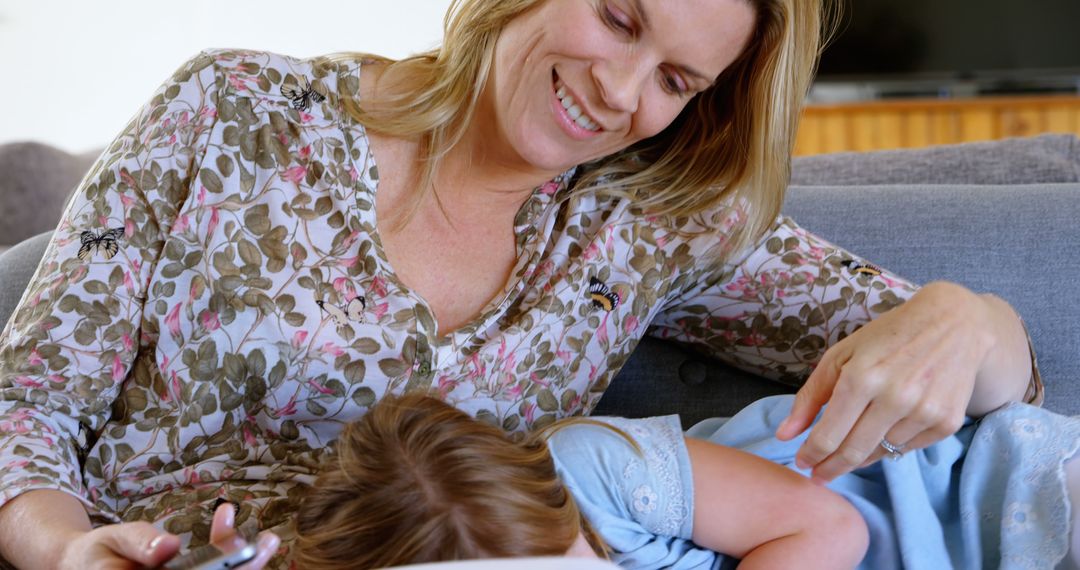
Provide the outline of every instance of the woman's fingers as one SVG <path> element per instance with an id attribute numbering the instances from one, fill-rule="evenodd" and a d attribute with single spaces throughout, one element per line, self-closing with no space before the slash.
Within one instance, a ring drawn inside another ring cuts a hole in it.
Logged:
<path id="1" fill-rule="evenodd" d="M 803 432 L 811 425 L 823 406 L 831 399 L 841 371 L 842 362 L 845 358 L 839 355 L 843 342 L 824 354 L 819 363 L 796 394 L 791 411 L 788 416 L 780 425 L 775 434 L 778 439 L 785 441 L 792 439 Z"/>
<path id="2" fill-rule="evenodd" d="M 265 531 L 260 533 L 256 543 L 257 545 L 257 554 L 252 560 L 238 567 L 237 570 L 260 570 L 266 566 L 270 560 L 276 553 L 280 545 L 280 538 L 272 532 Z"/>
<path id="3" fill-rule="evenodd" d="M 218 506 L 215 510 L 213 515 L 210 533 L 210 542 L 212 543 L 224 541 L 232 537 L 236 532 L 234 527 L 235 521 L 236 508 L 234 504 L 226 502 Z"/>

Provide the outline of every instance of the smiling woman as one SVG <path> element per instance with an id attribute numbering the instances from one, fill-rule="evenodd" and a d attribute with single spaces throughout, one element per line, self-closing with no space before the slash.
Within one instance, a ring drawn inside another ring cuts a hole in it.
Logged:
<path id="1" fill-rule="evenodd" d="M 965 414 L 980 415 L 1013 399 L 1039 400 L 1041 387 L 1020 321 L 1005 302 L 944 282 L 919 289 L 888 271 L 858 272 L 867 263 L 777 216 L 784 193 L 799 110 L 812 74 L 828 13 L 820 0 L 459 0 L 450 8 L 442 47 L 399 60 L 354 53 L 305 60 L 256 50 L 208 50 L 189 60 L 152 96 L 77 188 L 32 282 L 0 339 L 0 554 L 18 566 L 80 567 L 122 559 L 155 566 L 181 547 L 229 537 L 234 526 L 265 531 L 252 567 L 288 567 L 299 499 L 329 458 L 341 429 L 386 395 L 417 391 L 433 394 L 474 417 L 512 433 L 541 429 L 566 416 L 588 413 L 645 334 L 680 340 L 735 365 L 803 388 L 779 434 L 789 439 L 806 429 L 826 401 L 833 400 L 800 448 L 799 461 L 827 480 L 882 457 L 881 440 L 909 449 L 924 447 L 955 432 Z M 212 518 L 212 506 L 224 500 L 240 505 Z"/>

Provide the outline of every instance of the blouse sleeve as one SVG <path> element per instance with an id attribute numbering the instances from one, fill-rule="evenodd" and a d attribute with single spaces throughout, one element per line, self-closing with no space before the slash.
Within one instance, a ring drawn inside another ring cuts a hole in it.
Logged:
<path id="1" fill-rule="evenodd" d="M 707 353 L 738 368 L 796 386 L 800 385 L 827 349 L 878 316 L 903 303 L 917 292 L 918 286 L 803 229 L 788 217 L 780 216 L 768 233 L 736 260 L 705 269 L 653 322 L 653 335 L 689 343 Z M 1043 387 L 1029 335 L 1032 371 L 1025 402 L 1039 405 L 1043 399 Z"/>
<path id="2" fill-rule="evenodd" d="M 781 216 L 764 237 L 737 259 L 702 271 L 653 321 L 653 335 L 692 344 L 712 356 L 744 370 L 797 386 L 806 377 L 827 349 L 879 315 L 903 303 L 918 290 L 917 286 L 806 231 L 789 218 Z"/>
<path id="3" fill-rule="evenodd" d="M 0 505 L 31 489 L 57 489 L 76 496 L 94 513 L 92 501 L 84 488 L 80 462 L 105 424 L 138 351 L 145 348 L 156 332 L 142 329 L 141 318 L 151 279 L 168 234 L 184 219 L 177 214 L 189 196 L 217 113 L 217 81 L 213 55 L 204 52 L 183 65 L 153 96 L 109 146 L 70 198 L 39 266 L 12 317 L 0 335 Z M 213 181 L 201 180 L 209 188 Z"/>

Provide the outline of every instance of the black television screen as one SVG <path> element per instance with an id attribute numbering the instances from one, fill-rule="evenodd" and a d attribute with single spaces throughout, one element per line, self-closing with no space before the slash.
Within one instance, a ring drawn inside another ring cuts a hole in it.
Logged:
<path id="1" fill-rule="evenodd" d="M 1004 79 L 1051 75 L 1080 77 L 1080 0 L 847 0 L 844 4 L 844 16 L 837 37 L 823 54 L 818 77 L 823 81 L 924 79 L 929 77 L 962 79 Z"/>

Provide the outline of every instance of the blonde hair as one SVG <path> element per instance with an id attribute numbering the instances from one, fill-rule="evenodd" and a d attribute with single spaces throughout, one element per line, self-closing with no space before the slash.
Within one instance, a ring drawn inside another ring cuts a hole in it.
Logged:
<path id="1" fill-rule="evenodd" d="M 336 452 L 305 497 L 295 520 L 297 538 L 293 550 L 295 562 L 304 569 L 374 568 L 446 560 L 564 555 L 581 532 L 599 555 L 607 556 L 602 542 L 581 514 L 572 496 L 559 479 L 545 440 L 557 429 L 568 424 L 597 421 L 571 417 L 515 443 L 498 427 L 480 422 L 440 400 L 416 392 L 400 396 L 386 396 L 358 421 L 349 424 L 336 442 Z"/>
<path id="2" fill-rule="evenodd" d="M 648 214 L 672 217 L 692 216 L 720 207 L 740 218 L 727 241 L 726 251 L 741 249 L 766 231 L 779 212 L 790 176 L 790 164 L 799 117 L 827 30 L 840 5 L 829 0 L 747 0 L 756 12 L 756 26 L 742 54 L 723 72 L 713 86 L 696 96 L 664 132 L 585 166 L 572 189 L 628 198 Z M 444 20 L 444 40 L 441 48 L 389 63 L 383 75 L 391 87 L 374 100 L 361 104 L 350 96 L 343 96 L 345 108 L 357 121 L 376 131 L 403 138 L 418 137 L 422 167 L 416 192 L 427 192 L 433 181 L 439 159 L 461 139 L 473 116 L 490 73 L 498 35 L 511 20 L 545 0 L 454 0 Z M 417 199 L 401 220 L 407 222 L 421 201 Z M 369 57 L 348 53 L 344 57 Z"/>

